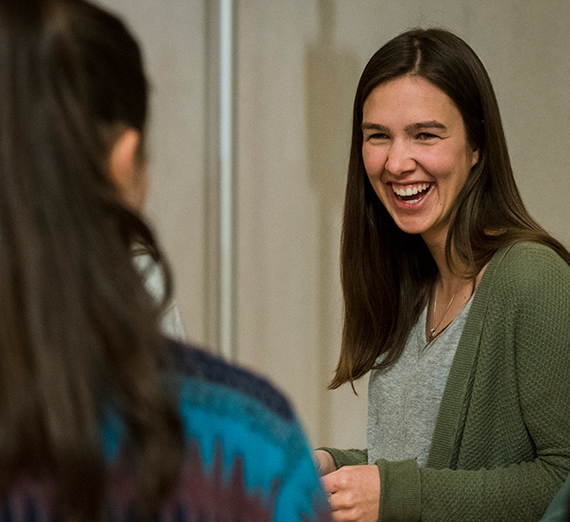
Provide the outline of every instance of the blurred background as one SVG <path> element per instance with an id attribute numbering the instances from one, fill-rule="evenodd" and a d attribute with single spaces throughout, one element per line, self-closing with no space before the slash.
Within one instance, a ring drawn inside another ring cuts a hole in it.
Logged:
<path id="1" fill-rule="evenodd" d="M 570 246 L 569 212 L 570 171 L 570 3 L 566 0 L 383 0 L 236 0 L 234 13 L 235 45 L 235 255 L 235 361 L 266 376 L 289 396 L 314 446 L 366 447 L 367 377 L 357 384 L 358 397 L 346 386 L 333 392 L 326 390 L 338 359 L 342 321 L 342 301 L 338 262 L 344 186 L 349 150 L 352 103 L 357 81 L 366 62 L 381 45 L 407 28 L 437 26 L 453 30 L 473 47 L 487 68 L 498 96 L 517 180 L 527 206 L 536 219 L 566 245 Z M 150 193 L 147 212 L 173 267 L 177 300 L 188 339 L 217 352 L 219 348 L 219 181 L 216 157 L 218 0 L 95 0 L 122 16 L 141 41 L 152 86 L 152 111 L 149 132 Z"/>

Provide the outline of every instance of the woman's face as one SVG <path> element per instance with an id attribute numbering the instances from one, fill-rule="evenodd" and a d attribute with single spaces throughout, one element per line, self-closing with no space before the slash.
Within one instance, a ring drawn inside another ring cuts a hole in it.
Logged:
<path id="1" fill-rule="evenodd" d="M 479 154 L 468 142 L 463 120 L 459 111 L 450 98 L 437 87 L 422 77 L 407 75 L 390 81 L 375 88 L 364 102 L 362 127 L 363 137 L 362 156 L 369 180 L 377 195 L 400 229 L 406 233 L 422 235 L 426 243 L 445 240 L 449 221 L 449 212 L 471 169 L 478 162 Z"/>

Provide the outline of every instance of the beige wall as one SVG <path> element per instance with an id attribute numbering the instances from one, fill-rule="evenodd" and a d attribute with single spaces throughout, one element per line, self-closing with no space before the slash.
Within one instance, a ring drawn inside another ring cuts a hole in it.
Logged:
<path id="1" fill-rule="evenodd" d="M 527 206 L 539 221 L 566 244 L 570 244 L 566 201 L 570 193 L 570 139 L 567 127 L 570 120 L 570 3 L 565 0 L 534 1 L 338 0 L 240 0 L 238 4 L 238 333 L 238 362 L 267 375 L 291 397 L 313 444 L 331 444 L 343 447 L 365 446 L 366 378 L 358 386 L 360 395 L 357 399 L 348 388 L 330 392 L 325 389 L 338 357 L 342 306 L 338 273 L 338 258 L 344 178 L 347 161 L 352 97 L 362 67 L 380 45 L 406 28 L 420 24 L 444 26 L 456 32 L 470 43 L 487 67 L 497 91 L 517 178 Z M 177 298 L 189 338 L 210 346 L 214 341 L 211 282 L 215 279 L 211 254 L 213 213 L 211 172 L 207 167 L 206 123 L 207 119 L 207 14 L 212 0 L 104 0 L 123 14 L 143 42 L 153 84 L 153 116 L 150 129 L 151 194 L 148 211 L 173 264 L 177 286 Z"/>

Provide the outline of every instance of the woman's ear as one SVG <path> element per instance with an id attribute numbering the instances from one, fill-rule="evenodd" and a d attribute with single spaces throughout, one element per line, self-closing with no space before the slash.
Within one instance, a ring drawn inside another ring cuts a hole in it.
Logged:
<path id="1" fill-rule="evenodd" d="M 146 194 L 146 177 L 144 172 L 145 166 L 141 164 L 139 147 L 142 146 L 141 141 L 141 133 L 135 129 L 130 127 L 120 133 L 112 147 L 109 160 L 109 170 L 112 182 L 114 183 L 125 203 L 138 210 L 140 210 Z"/>
<path id="2" fill-rule="evenodd" d="M 137 151 L 140 140 L 140 133 L 136 130 L 132 128 L 128 128 L 120 133 L 119 137 L 115 141 L 112 147 L 109 160 L 109 167 L 111 178 L 121 193 L 125 193 L 129 191 L 133 183 L 136 169 L 136 159 Z"/>
<path id="3" fill-rule="evenodd" d="M 472 152 L 471 168 L 475 166 L 478 163 L 480 154 L 479 153 L 479 148 L 475 148 Z"/>

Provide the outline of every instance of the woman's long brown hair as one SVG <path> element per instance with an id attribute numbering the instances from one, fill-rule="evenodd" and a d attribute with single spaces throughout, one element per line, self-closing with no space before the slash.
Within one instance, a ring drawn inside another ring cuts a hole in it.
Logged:
<path id="1" fill-rule="evenodd" d="M 147 86 L 138 45 L 120 20 L 83 0 L 0 0 L 0 427 L 0 490 L 5 493 L 22 474 L 37 475 L 50 472 L 56 480 L 67 520 L 96 520 L 102 516 L 106 477 L 101 435 L 102 416 L 109 407 L 119 413 L 127 428 L 142 500 L 150 510 L 175 480 L 183 449 L 181 422 L 159 379 L 166 351 L 158 328 L 158 311 L 131 262 L 130 249 L 134 242 L 146 243 L 159 256 L 152 234 L 141 218 L 122 204 L 106 172 L 110 131 L 118 124 L 144 131 L 147 108 Z"/>
<path id="2" fill-rule="evenodd" d="M 330 389 L 355 380 L 374 368 L 387 368 L 396 362 L 402 352 L 410 330 L 419 317 L 438 274 L 438 269 L 421 236 L 406 234 L 398 228 L 376 195 L 367 177 L 362 158 L 362 109 L 367 96 L 379 85 L 406 74 L 418 75 L 431 82 L 449 96 L 461 113 L 470 145 L 479 149 L 479 162 L 472 168 L 465 185 L 454 203 L 446 245 L 446 256 L 450 267 L 454 268 L 451 257 L 451 245 L 462 265 L 467 267 L 466 276 L 474 277 L 489 261 L 497 250 L 516 241 L 534 241 L 550 246 L 570 264 L 570 253 L 535 222 L 526 210 L 515 182 L 496 98 L 485 68 L 471 48 L 462 40 L 448 31 L 437 29 L 414 29 L 400 35 L 387 43 L 373 56 L 363 71 L 356 93 L 353 115 L 352 141 L 348 172 L 341 246 L 341 277 L 344 299 L 344 325 L 340 358 Z"/>

